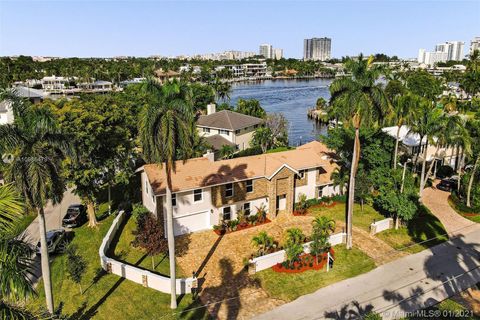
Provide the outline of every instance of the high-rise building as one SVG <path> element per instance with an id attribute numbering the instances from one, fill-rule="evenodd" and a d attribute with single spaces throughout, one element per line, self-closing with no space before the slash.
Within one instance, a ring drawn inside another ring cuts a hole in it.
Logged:
<path id="1" fill-rule="evenodd" d="M 261 44 L 259 48 L 259 54 L 267 59 L 272 59 L 273 57 L 273 49 L 272 45 L 268 44 Z"/>
<path id="2" fill-rule="evenodd" d="M 445 43 L 437 44 L 435 47 L 435 52 L 440 52 L 447 53 L 447 61 L 453 60 L 456 61 L 460 61 L 463 59 L 464 55 L 463 53 L 464 49 L 464 42 L 458 41 L 450 41 Z"/>
<path id="3" fill-rule="evenodd" d="M 304 40 L 304 60 L 318 60 L 323 61 L 327 60 L 331 58 L 331 38 L 313 38 Z"/>
<path id="4" fill-rule="evenodd" d="M 425 49 L 419 49 L 419 51 L 417 61 L 420 65 L 421 64 L 425 63 L 425 59 L 426 51 Z"/>
<path id="5" fill-rule="evenodd" d="M 283 49 L 278 48 L 274 48 L 273 51 L 273 58 L 278 60 L 283 58 Z"/>
<path id="6" fill-rule="evenodd" d="M 470 47 L 469 54 L 471 54 L 476 50 L 480 50 L 480 37 L 474 37 L 474 38 L 470 43 Z"/>

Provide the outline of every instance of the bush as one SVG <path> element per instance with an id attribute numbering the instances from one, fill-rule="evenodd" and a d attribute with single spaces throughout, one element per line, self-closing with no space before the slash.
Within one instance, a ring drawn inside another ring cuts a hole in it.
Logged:
<path id="1" fill-rule="evenodd" d="M 137 203 L 133 205 L 132 212 L 132 216 L 135 220 L 137 224 L 142 220 L 148 215 L 151 214 L 149 210 L 144 206 L 141 204 Z"/>
<path id="2" fill-rule="evenodd" d="M 438 168 L 436 175 L 438 178 L 443 179 L 449 177 L 451 177 L 454 173 L 454 169 L 451 167 L 447 165 L 443 165 Z"/>
<path id="3" fill-rule="evenodd" d="M 453 205 L 456 210 L 462 213 L 479 213 L 480 211 L 480 207 L 473 207 L 475 206 L 470 207 L 466 206 L 466 205 L 463 199 L 460 199 L 456 191 L 453 191 L 449 198 L 450 203 Z"/>
<path id="4" fill-rule="evenodd" d="M 152 268 L 154 268 L 154 255 L 167 252 L 168 248 L 168 243 L 165 237 L 163 224 L 150 213 L 150 214 L 142 216 L 143 218 L 140 219 L 136 230 L 132 232 L 135 237 L 131 244 L 135 247 L 139 247 L 145 250 L 147 254 L 151 256 L 152 260 Z"/>

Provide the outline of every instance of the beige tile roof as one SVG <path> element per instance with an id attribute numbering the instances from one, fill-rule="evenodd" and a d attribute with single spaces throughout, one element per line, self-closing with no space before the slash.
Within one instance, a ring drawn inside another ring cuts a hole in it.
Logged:
<path id="1" fill-rule="evenodd" d="M 301 146 L 296 149 L 282 152 L 243 157 L 212 162 L 206 158 L 196 158 L 185 161 L 177 161 L 175 173 L 172 176 L 173 192 L 191 190 L 197 188 L 261 177 L 271 178 L 275 173 L 285 165 L 297 171 L 303 169 L 318 167 L 323 167 L 326 172 L 332 172 L 337 165 L 332 160 L 333 153 L 324 145 L 317 140 Z M 158 195 L 164 194 L 166 185 L 166 175 L 164 169 L 157 164 L 146 164 L 143 168 L 146 173 L 154 191 Z"/>

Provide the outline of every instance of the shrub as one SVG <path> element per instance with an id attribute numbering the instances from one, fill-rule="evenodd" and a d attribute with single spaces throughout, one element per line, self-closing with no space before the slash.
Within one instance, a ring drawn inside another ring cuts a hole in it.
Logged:
<path id="1" fill-rule="evenodd" d="M 447 165 L 443 165 L 439 167 L 437 171 L 436 176 L 441 179 L 449 177 L 453 175 L 454 173 L 454 169 L 451 167 Z"/>
<path id="2" fill-rule="evenodd" d="M 269 236 L 264 230 L 263 232 L 261 232 L 256 236 L 252 238 L 252 242 L 258 249 L 257 253 L 259 257 L 260 256 L 267 254 L 270 250 L 276 247 L 273 237 Z"/>
<path id="3" fill-rule="evenodd" d="M 262 223 L 265 222 L 267 214 L 265 204 L 262 203 L 260 206 L 261 207 L 256 207 L 257 211 L 256 215 L 257 217 L 257 221 L 258 223 Z"/>
<path id="4" fill-rule="evenodd" d="M 148 255 L 152 257 L 152 268 L 155 269 L 154 258 L 155 254 L 163 253 L 167 252 L 168 248 L 168 243 L 166 239 L 164 234 L 164 230 L 163 226 L 158 219 L 157 219 L 150 213 L 140 220 L 142 222 L 137 225 L 137 229 L 132 232 L 135 237 L 131 244 L 135 247 L 139 247 L 145 250 Z"/>
<path id="5" fill-rule="evenodd" d="M 87 266 L 87 262 L 82 256 L 77 253 L 77 247 L 74 245 L 69 245 L 66 252 L 67 253 L 66 264 L 67 271 L 69 276 L 72 281 L 79 285 L 81 295 L 83 295 L 83 289 L 82 291 L 81 281 L 86 271 Z"/>
<path id="6" fill-rule="evenodd" d="M 135 220 L 137 224 L 151 212 L 144 206 L 141 204 L 137 203 L 133 205 L 132 212 L 132 216 Z"/>

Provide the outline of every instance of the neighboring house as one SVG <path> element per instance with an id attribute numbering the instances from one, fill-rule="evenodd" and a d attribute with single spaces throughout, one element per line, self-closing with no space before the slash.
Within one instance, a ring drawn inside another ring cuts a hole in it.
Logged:
<path id="1" fill-rule="evenodd" d="M 211 228 L 223 221 L 236 219 L 238 210 L 244 210 L 246 215 L 255 214 L 259 206 L 265 206 L 269 219 L 274 219 L 280 214 L 292 214 L 294 205 L 302 193 L 311 198 L 333 195 L 339 193 L 339 188 L 333 186 L 330 176 L 337 166 L 333 160 L 331 151 L 322 143 L 314 141 L 289 151 L 216 161 L 203 157 L 176 162 L 176 172 L 172 174 L 173 198 L 174 235 L 179 235 Z M 141 175 L 142 201 L 145 207 L 162 219 L 167 220 L 164 215 L 166 203 L 165 196 L 166 180 L 165 169 L 155 164 L 147 164 L 140 169 Z"/>
<path id="2" fill-rule="evenodd" d="M 39 103 L 43 100 L 45 96 L 42 90 L 38 90 L 22 86 L 18 86 L 11 89 L 14 94 L 19 97 L 29 99 L 33 103 Z M 0 125 L 13 123 L 14 119 L 14 115 L 11 106 L 11 101 L 6 100 L 4 101 L 0 101 Z"/>
<path id="3" fill-rule="evenodd" d="M 422 160 L 427 142 L 427 138 L 425 136 L 420 143 L 420 137 L 418 134 L 409 132 L 410 128 L 407 126 L 402 126 L 400 129 L 400 133 L 399 137 L 401 144 L 399 148 L 400 152 L 410 155 L 413 161 L 420 150 L 419 156 L 419 160 Z M 436 155 L 437 146 L 429 143 L 427 149 L 427 162 L 436 161 L 436 166 L 441 165 L 448 165 L 455 168 L 456 164 L 456 153 L 454 148 L 450 147 L 441 147 Z M 381 130 L 396 140 L 398 126 L 393 126 L 384 128 Z"/>
<path id="4" fill-rule="evenodd" d="M 209 104 L 207 107 L 207 115 L 200 116 L 197 122 L 197 128 L 201 136 L 205 137 L 208 143 L 213 146 L 214 151 L 217 151 L 222 145 L 227 144 L 233 146 L 238 150 L 243 150 L 249 148 L 255 130 L 263 123 L 262 119 L 227 110 L 216 112 L 215 104 Z"/>
<path id="5" fill-rule="evenodd" d="M 171 70 L 163 71 L 163 69 L 159 69 L 154 72 L 154 73 L 161 83 L 163 83 L 166 81 L 177 79 L 177 80 L 180 79 L 181 74 L 178 72 Z"/>
<path id="6" fill-rule="evenodd" d="M 56 93 L 63 93 L 64 90 L 67 89 L 69 83 L 69 79 L 64 77 L 57 77 L 54 75 L 52 76 L 48 76 L 41 79 L 42 87 L 45 92 Z"/>
<path id="7" fill-rule="evenodd" d="M 113 90 L 113 86 L 112 82 L 102 80 L 98 80 L 90 83 L 85 83 L 79 84 L 79 87 L 86 92 L 95 92 L 100 93 L 105 92 L 109 92 Z"/>

